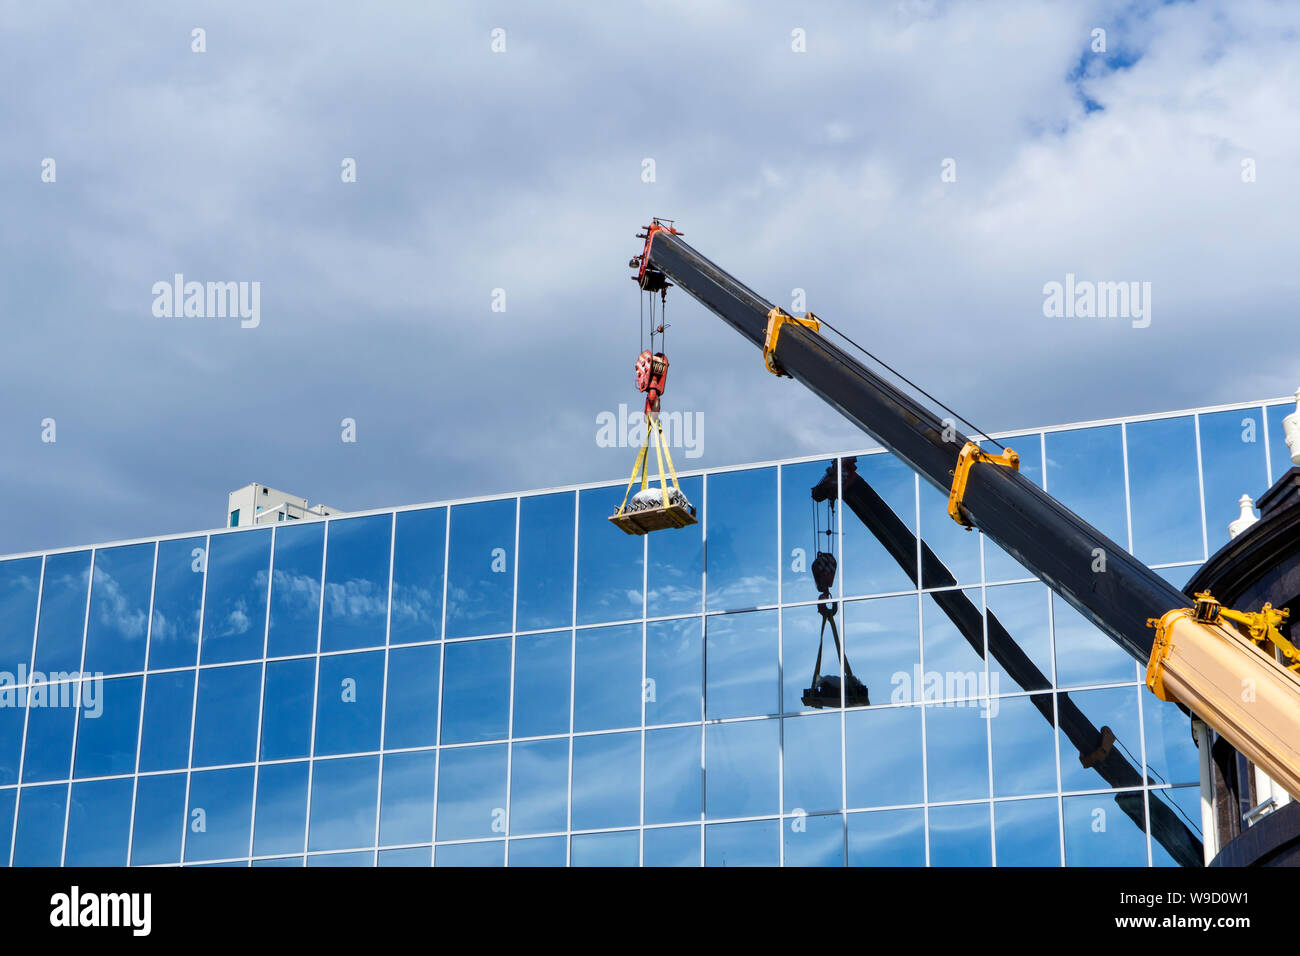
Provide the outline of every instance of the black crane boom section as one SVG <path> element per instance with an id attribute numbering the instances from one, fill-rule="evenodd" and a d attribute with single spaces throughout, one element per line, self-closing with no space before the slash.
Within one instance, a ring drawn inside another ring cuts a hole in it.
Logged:
<path id="1" fill-rule="evenodd" d="M 972 524 L 1034 573 L 1138 661 L 1147 663 L 1155 635 L 1146 622 L 1188 602 L 1180 591 L 1017 471 L 981 462 L 971 468 L 961 505 Z M 790 321 L 781 330 L 774 355 L 782 368 L 888 449 L 946 495 L 951 487 L 959 455 L 968 438 L 929 409 L 819 333 Z M 642 288 L 662 287 L 664 276 L 711 310 L 754 345 L 762 350 L 773 305 L 696 251 L 672 230 L 659 228 L 650 232 L 640 261 Z"/>

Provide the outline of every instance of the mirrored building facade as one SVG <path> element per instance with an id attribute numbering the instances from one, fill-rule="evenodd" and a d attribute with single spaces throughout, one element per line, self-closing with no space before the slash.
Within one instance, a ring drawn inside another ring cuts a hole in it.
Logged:
<path id="1" fill-rule="evenodd" d="M 0 846 L 12 865 L 1084 865 L 1200 865 L 1199 763 L 1187 716 L 1144 690 L 1141 667 L 994 544 L 948 518 L 945 498 L 884 452 L 715 470 L 682 477 L 700 524 L 633 538 L 608 523 L 624 486 L 586 486 L 0 559 L 0 824 Z M 1259 494 L 1290 465 L 1278 422 L 1293 407 L 1280 401 L 998 436 L 1019 453 L 1024 473 L 1179 586 L 1225 540 L 1241 493 Z M 841 676 L 845 658 L 870 701 L 812 707 L 803 702 L 815 674 Z M 833 643 L 809 569 L 819 549 L 836 555 Z M 837 507 L 814 503 L 809 489 L 829 481 Z"/>

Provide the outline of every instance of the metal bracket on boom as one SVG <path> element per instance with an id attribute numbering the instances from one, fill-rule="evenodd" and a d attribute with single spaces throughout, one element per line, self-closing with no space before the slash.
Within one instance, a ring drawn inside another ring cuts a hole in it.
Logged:
<path id="1" fill-rule="evenodd" d="M 1300 673 L 1300 650 L 1282 635 L 1279 628 L 1289 617 L 1289 609 L 1276 609 L 1269 603 L 1265 603 L 1259 612 L 1241 612 L 1222 606 L 1208 591 L 1195 594 L 1196 605 L 1193 611 L 1195 620 L 1200 623 L 1213 624 L 1226 619 L 1244 627 L 1250 640 L 1265 650 L 1280 653 L 1288 669 Z"/>
<path id="2" fill-rule="evenodd" d="M 949 496 L 948 513 L 956 522 L 969 530 L 972 526 L 962 506 L 965 491 L 971 467 L 977 462 L 985 462 L 1010 468 L 1018 473 L 1019 467 L 1019 455 L 1013 450 L 1007 447 L 999 456 L 984 452 L 975 441 L 968 441 L 959 455 Z"/>
<path id="3" fill-rule="evenodd" d="M 791 377 L 776 360 L 775 352 L 780 331 L 784 324 L 793 322 L 815 331 L 820 332 L 820 322 L 813 313 L 808 312 L 801 318 L 790 315 L 779 307 L 775 307 L 769 311 L 764 347 L 763 347 L 765 363 L 769 371 L 778 376 Z"/>

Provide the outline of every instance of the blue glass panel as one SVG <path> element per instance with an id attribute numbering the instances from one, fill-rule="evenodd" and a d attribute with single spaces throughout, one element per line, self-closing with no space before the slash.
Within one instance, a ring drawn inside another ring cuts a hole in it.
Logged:
<path id="1" fill-rule="evenodd" d="M 1182 590 L 1190 579 L 1193 573 L 1198 569 L 1200 565 L 1189 565 L 1185 565 L 1155 569 L 1158 574 L 1176 588 Z"/>
<path id="2" fill-rule="evenodd" d="M 783 721 L 784 785 L 785 791 L 784 806 L 787 813 L 801 811 L 806 814 L 842 808 L 841 773 L 841 729 L 839 712 L 787 719 Z"/>
<path id="3" fill-rule="evenodd" d="M 779 866 L 780 834 L 778 820 L 762 820 L 705 826 L 705 865 L 709 867 L 728 867 Z"/>
<path id="4" fill-rule="evenodd" d="M 1200 416 L 1201 461 L 1204 489 L 1204 505 L 1209 552 L 1213 553 L 1229 540 L 1228 524 L 1240 516 L 1239 497 L 1247 493 L 1253 500 L 1270 485 L 1265 452 L 1266 438 L 1261 408 L 1249 408 Z M 1280 421 L 1273 415 L 1272 428 L 1280 431 Z"/>
<path id="5" fill-rule="evenodd" d="M 1143 715 L 1143 727 L 1146 739 L 1146 760 L 1149 782 L 1155 784 L 1183 784 L 1200 783 L 1199 752 L 1192 735 L 1190 718 L 1175 704 L 1161 701 L 1152 694 L 1141 693 L 1140 698 Z"/>
<path id="6" fill-rule="evenodd" d="M 430 867 L 432 863 L 432 847 L 414 847 L 408 848 L 380 850 L 378 854 L 378 867 Z"/>
<path id="7" fill-rule="evenodd" d="M 813 712 L 814 708 L 805 705 L 802 699 L 804 692 L 812 687 L 815 674 L 840 678 L 840 657 L 835 641 L 836 633 L 820 614 L 817 606 L 800 606 L 782 610 L 782 706 L 785 713 Z M 834 622 L 842 635 L 843 616 L 839 615 Z M 819 672 L 817 663 L 819 650 L 821 654 Z"/>
<path id="8" fill-rule="evenodd" d="M 184 857 L 186 862 L 247 857 L 249 849 L 254 777 L 254 767 L 243 767 L 192 773 L 190 783 L 188 823 Z"/>
<path id="9" fill-rule="evenodd" d="M 388 755 L 383 758 L 383 768 L 380 819 L 380 843 L 387 845 L 431 842 L 433 838 L 433 817 L 436 776 L 436 752 L 430 750 Z"/>
<path id="10" fill-rule="evenodd" d="M 435 850 L 435 867 L 499 867 L 505 865 L 505 842 L 500 840 L 460 844 L 440 845 Z"/>
<path id="11" fill-rule="evenodd" d="M 83 683 L 81 716 L 78 722 L 75 777 L 105 776 L 134 772 L 135 765 L 143 680 L 140 676 L 101 681 L 87 681 Z"/>
<path id="12" fill-rule="evenodd" d="M 267 662 L 266 667 L 260 752 L 264 761 L 308 756 L 311 744 L 311 727 L 316 670 L 314 657 L 294 660 Z"/>
<path id="13" fill-rule="evenodd" d="M 643 834 L 643 867 L 699 867 L 701 863 L 701 830 L 698 825 L 690 826 L 646 829 Z"/>
<path id="14" fill-rule="evenodd" d="M 341 759 L 315 761 L 313 766 L 308 851 L 357 848 L 374 845 L 378 790 L 379 759 L 376 755 Z"/>
<path id="15" fill-rule="evenodd" d="M 360 852 L 308 855 L 307 860 L 307 867 L 371 867 L 375 865 L 375 855 L 373 851 L 364 851 Z"/>
<path id="16" fill-rule="evenodd" d="M 504 743 L 488 746 L 445 749 L 440 752 L 437 816 L 437 840 L 471 839 L 503 833 L 506 825 L 507 752 Z"/>
<path id="17" fill-rule="evenodd" d="M 14 816 L 18 792 L 17 788 L 10 788 L 0 789 L 0 864 L 7 865 L 9 861 L 8 851 L 12 844 Z"/>
<path id="18" fill-rule="evenodd" d="M 985 596 L 989 651 L 988 660 L 990 693 L 1013 693 L 1019 690 L 1033 691 L 1049 689 L 1052 672 L 1052 633 L 1049 611 L 1051 603 L 1050 593 L 1044 585 L 1035 582 L 985 588 Z M 1023 652 L 1038 671 L 1021 674 L 1019 665 L 1014 665 L 1016 679 L 1007 671 L 1004 661 L 1016 646 Z"/>
<path id="19" fill-rule="evenodd" d="M 983 550 L 985 580 L 989 582 L 1018 580 L 1035 576 L 989 538 L 981 534 Z M 1039 432 L 1000 439 L 1003 443 L 1014 450 L 1020 458 L 1019 473 L 1037 486 L 1042 487 L 1043 480 L 1042 459 L 1042 442 Z M 980 444 L 984 450 L 994 453 L 1001 452 L 992 442 L 984 441 Z"/>
<path id="20" fill-rule="evenodd" d="M 677 620 L 650 622 L 646 625 L 646 663 L 645 718 L 648 725 L 697 721 L 702 718 L 703 642 L 703 620 L 698 617 Z"/>
<path id="21" fill-rule="evenodd" d="M 829 474 L 828 490 L 833 500 L 837 494 L 836 476 L 830 460 L 781 466 L 781 480 L 782 588 L 782 600 L 786 602 L 817 600 L 819 593 L 810 570 L 818 551 L 830 551 L 839 559 L 837 539 L 826 536 L 829 508 L 828 502 L 813 503 L 810 491 Z M 837 521 L 831 520 L 830 531 L 837 531 Z M 837 579 L 833 595 L 838 596 L 840 583 Z M 850 513 L 846 520 L 856 520 Z"/>
<path id="22" fill-rule="evenodd" d="M 258 719 L 261 688 L 262 664 L 250 664 L 232 667 L 203 668 L 199 671 L 192 767 L 199 767 L 251 762 L 256 759 Z"/>
<path id="23" fill-rule="evenodd" d="M 566 839 L 560 836 L 510 840 L 508 865 L 512 867 L 562 867 L 566 865 Z"/>
<path id="24" fill-rule="evenodd" d="M 573 618 L 573 559 L 576 494 L 566 493 L 522 498 L 520 505 L 518 593 L 517 598 L 517 629 L 522 630 L 537 630 L 571 625 Z"/>
<path id="25" fill-rule="evenodd" d="M 925 843 L 924 810 L 912 809 L 851 813 L 847 817 L 848 865 L 853 866 L 898 866 L 919 867 L 925 865 Z"/>
<path id="26" fill-rule="evenodd" d="M 255 860 L 251 861 L 251 866 L 256 867 L 278 867 L 299 868 L 303 867 L 303 862 L 304 858 L 300 856 L 294 856 L 292 857 L 282 857 L 269 859 Z"/>
<path id="27" fill-rule="evenodd" d="M 49 675 L 53 672 L 69 673 L 78 671 L 81 663 L 82 638 L 86 619 L 86 606 L 91 562 L 90 551 L 47 555 L 33 670 Z M 33 674 L 33 680 L 40 680 L 39 676 Z"/>
<path id="28" fill-rule="evenodd" d="M 704 562 L 703 529 L 705 523 L 701 520 L 694 524 L 663 535 L 652 534 L 646 537 L 649 557 L 646 603 L 648 616 L 665 616 L 679 614 L 699 614 L 703 609 L 703 578 Z M 703 501 L 703 480 L 699 477 L 682 478 L 679 483 L 682 491 L 698 510 Z"/>
<path id="29" fill-rule="evenodd" d="M 915 589 L 916 563 L 912 562 L 905 570 L 898 562 L 852 512 L 846 512 L 842 517 L 842 555 L 841 581 L 844 595 L 864 595 L 888 593 Z M 917 532 L 917 482 L 915 474 L 897 458 L 889 454 L 875 454 L 857 458 L 856 473 L 914 536 Z M 845 481 L 851 483 L 853 470 L 848 470 Z"/>
<path id="30" fill-rule="evenodd" d="M 569 740 L 557 738 L 513 744 L 511 776 L 510 833 L 515 834 L 555 832 L 566 830 L 568 816 Z"/>
<path id="31" fill-rule="evenodd" d="M 202 537 L 159 541 L 149 644 L 149 667 L 156 669 L 195 665 L 197 660 L 204 577 L 206 539 Z"/>
<path id="32" fill-rule="evenodd" d="M 1201 821 L 1200 787 L 1196 786 L 1154 789 L 1148 793 L 1151 821 L 1151 837 L 1150 844 L 1152 865 L 1165 867 L 1176 866 L 1198 867 L 1202 865 L 1204 851 L 1201 842 L 1203 838 Z"/>
<path id="33" fill-rule="evenodd" d="M 264 855 L 302 852 L 304 847 L 306 822 L 309 769 L 307 761 L 264 765 L 259 768 L 257 783 L 257 799 L 253 849 L 254 855 Z"/>
<path id="34" fill-rule="evenodd" d="M 1064 797 L 1062 803 L 1064 822 L 1066 866 L 1147 866 L 1146 816 L 1142 793 L 1138 790 L 1110 794 L 1089 794 Z"/>
<path id="35" fill-rule="evenodd" d="M 365 517 L 331 521 L 328 530 L 324 593 L 324 608 L 321 629 L 321 650 L 331 651 L 380 646 L 386 644 L 392 521 L 392 515 L 382 514 Z"/>
<path id="36" fill-rule="evenodd" d="M 442 631 L 443 581 L 443 566 L 446 543 L 446 510 L 441 508 L 399 512 L 396 516 L 390 640 L 392 644 L 407 643 L 440 639 Z"/>
<path id="37" fill-rule="evenodd" d="M 16 675 L 21 665 L 29 667 L 32 659 L 42 558 L 34 557 L 0 562 L 0 668 Z"/>
<path id="38" fill-rule="evenodd" d="M 920 626 L 917 598 L 914 594 L 863 601 L 847 601 L 843 604 L 845 653 L 856 675 L 867 687 L 873 704 L 902 703 L 920 699 Z"/>
<path id="39" fill-rule="evenodd" d="M 589 829 L 637 825 L 639 816 L 641 741 L 639 732 L 574 737 L 573 748 L 572 789 L 572 825 L 574 829 Z"/>
<path id="40" fill-rule="evenodd" d="M 930 866 L 992 866 L 990 822 L 990 805 L 985 803 L 978 804 L 931 807 L 929 811 L 930 854 Z"/>
<path id="41" fill-rule="evenodd" d="M 1050 693 L 1030 696 L 996 698 L 991 704 L 989 724 L 993 761 L 993 787 L 995 796 L 1015 796 L 1054 792 L 1056 785 L 1052 700 Z"/>
<path id="42" fill-rule="evenodd" d="M 1053 594 L 1052 601 L 1055 642 L 1057 685 L 1062 687 L 1136 680 L 1138 663 L 1094 625 L 1057 595 Z"/>
<path id="43" fill-rule="evenodd" d="M 643 608 L 643 563 L 645 537 L 628 535 L 608 521 L 622 500 L 624 487 L 612 487 L 584 490 L 579 495 L 578 575 L 577 584 L 577 624 L 589 624 L 640 618 Z"/>
<path id="44" fill-rule="evenodd" d="M 431 746 L 437 742 L 441 648 L 437 645 L 419 645 L 410 647 L 394 647 L 389 651 L 384 746 L 389 749 Z"/>
<path id="45" fill-rule="evenodd" d="M 133 781 L 130 777 L 74 784 L 71 791 L 65 859 L 67 866 L 126 866 L 132 815 Z"/>
<path id="46" fill-rule="evenodd" d="M 755 816 L 778 813 L 780 796 L 778 780 L 780 756 L 778 719 L 707 725 L 706 730 L 706 784 L 705 811 L 709 818 Z"/>
<path id="47" fill-rule="evenodd" d="M 131 864 L 136 866 L 178 863 L 180 859 L 182 838 L 185 828 L 186 773 L 143 776 L 138 777 L 132 846 Z"/>
<path id="48" fill-rule="evenodd" d="M 989 796 L 988 741 L 988 710 L 976 701 L 951 705 L 935 705 L 925 707 L 928 796 L 931 802 L 962 800 Z"/>
<path id="49" fill-rule="evenodd" d="M 264 650 L 272 532 L 268 529 L 211 536 L 207 561 L 208 575 L 203 618 L 202 663 L 222 663 L 255 659 L 262 656 Z"/>
<path id="50" fill-rule="evenodd" d="M 970 533 L 948 515 L 948 496 L 925 481 L 920 481 L 920 537 L 942 564 L 947 573 L 932 566 L 928 569 L 923 563 L 923 587 L 930 588 L 950 586 L 955 583 L 962 585 L 978 584 L 981 579 L 979 534 Z"/>
<path id="51" fill-rule="evenodd" d="M 195 670 L 149 675 L 146 683 L 144 716 L 141 738 L 139 768 L 141 772 L 186 768 L 189 762 L 191 721 L 195 700 Z"/>
<path id="52" fill-rule="evenodd" d="M 1282 422 L 1285 417 L 1297 411 L 1296 401 L 1288 401 L 1284 403 L 1266 406 L 1265 430 L 1270 447 L 1270 454 L 1272 474 L 1270 484 L 1280 479 L 1293 465 L 1288 447 L 1285 442 Z"/>
<path id="53" fill-rule="evenodd" d="M 845 834 L 843 818 L 838 814 L 815 816 L 798 816 L 784 820 L 784 843 L 785 865 L 799 867 L 843 867 L 845 860 Z"/>
<path id="54" fill-rule="evenodd" d="M 637 726 L 641 723 L 642 671 L 642 627 L 639 623 L 605 628 L 579 629 L 576 633 L 574 688 L 574 729 L 579 732 Z"/>
<path id="55" fill-rule="evenodd" d="M 1128 540 L 1124 482 L 1123 439 L 1119 424 L 1046 433 L 1044 437 L 1047 458 L 1046 490 L 1055 498 L 1114 541 L 1121 549 L 1127 547 Z"/>
<path id="56" fill-rule="evenodd" d="M 780 704 L 780 680 L 777 611 L 768 611 L 720 615 L 706 618 L 706 644 L 707 678 L 706 709 L 708 718 L 715 719 L 778 713 Z"/>
<path id="57" fill-rule="evenodd" d="M 775 467 L 708 475 L 707 602 L 709 610 L 745 609 L 776 602 L 778 571 L 776 494 L 777 474 Z"/>
<path id="58" fill-rule="evenodd" d="M 1053 797 L 1027 800 L 1000 801 L 994 804 L 997 866 L 1061 866 L 1058 801 Z"/>
<path id="59" fill-rule="evenodd" d="M 67 807 L 68 784 L 22 788 L 19 798 L 17 826 L 14 843 L 13 866 L 59 866 L 61 861 L 64 824 Z"/>
<path id="60" fill-rule="evenodd" d="M 311 653 L 317 650 L 318 632 L 321 622 L 321 580 L 325 526 L 324 522 L 311 521 L 277 526 L 275 534 L 267 655 L 272 657 Z"/>
<path id="61" fill-rule="evenodd" d="M 384 651 L 372 651 L 352 654 L 321 656 L 317 701 L 315 751 L 316 755 L 329 755 L 379 750 L 384 689 Z"/>
<path id="62" fill-rule="evenodd" d="M 1205 556 L 1200 523 L 1200 483 L 1198 471 L 1195 423 L 1191 416 L 1127 424 L 1129 490 L 1134 554 L 1148 564 L 1203 560 Z"/>
<path id="63" fill-rule="evenodd" d="M 973 633 L 966 634 L 960 631 L 947 613 L 928 598 L 922 603 L 922 637 L 925 671 L 922 692 L 926 701 L 971 699 L 987 692 L 984 658 L 984 636 L 981 628 L 969 628 Z M 982 598 L 978 588 L 961 593 L 976 612 L 982 612 Z"/>
<path id="64" fill-rule="evenodd" d="M 849 711 L 845 715 L 847 790 L 849 807 L 895 806 L 922 802 L 922 758 L 921 711 L 916 706 Z"/>
<path id="65" fill-rule="evenodd" d="M 573 639 L 571 631 L 519 636 L 515 643 L 514 708 L 514 736 L 521 737 L 568 732 L 570 724 L 570 699 Z"/>
<path id="66" fill-rule="evenodd" d="M 1134 782 L 1140 779 L 1137 768 L 1141 767 L 1141 738 L 1138 713 L 1139 687 L 1127 686 L 1061 694 L 1057 709 L 1063 712 L 1067 700 L 1073 702 L 1098 732 L 1098 738 L 1073 742 L 1063 728 L 1058 735 L 1059 758 L 1061 771 L 1061 784 L 1064 791 L 1097 789 L 1112 786 L 1096 770 L 1084 767 L 1080 761 L 1081 752 L 1091 754 L 1103 745 L 1099 735 L 1108 727 L 1114 736 L 1113 749 L 1125 758 L 1133 769 Z"/>
<path id="67" fill-rule="evenodd" d="M 445 647 L 442 744 L 463 743 L 506 738 L 509 719 L 511 639 L 499 639 L 450 643 Z"/>
<path id="68" fill-rule="evenodd" d="M 95 555 L 90 612 L 87 629 L 84 671 L 109 674 L 144 670 L 155 545 L 151 543 L 99 550 Z"/>
<path id="69" fill-rule="evenodd" d="M 456 506 L 451 509 L 449 568 L 447 586 L 446 637 L 460 637 L 510 632 L 512 623 L 516 502 L 514 498 Z"/>
<path id="70" fill-rule="evenodd" d="M 647 731 L 645 738 L 644 821 L 648 824 L 699 820 L 702 807 L 702 750 L 701 730 L 698 725 Z"/>
<path id="71" fill-rule="evenodd" d="M 572 836 L 571 853 L 571 865 L 575 867 L 636 867 L 639 862 L 639 832 L 634 830 L 612 832 L 580 834 Z"/>
<path id="72" fill-rule="evenodd" d="M 57 684 L 38 684 L 30 689 L 28 699 L 28 722 L 22 778 L 24 783 L 67 779 L 70 775 L 74 726 L 78 705 L 76 700 L 78 684 L 74 682 L 65 682 Z"/>
<path id="73" fill-rule="evenodd" d="M 27 689 L 17 689 L 8 684 L 0 684 L 0 784 L 13 784 L 18 782 L 18 777 L 26 710 Z"/>

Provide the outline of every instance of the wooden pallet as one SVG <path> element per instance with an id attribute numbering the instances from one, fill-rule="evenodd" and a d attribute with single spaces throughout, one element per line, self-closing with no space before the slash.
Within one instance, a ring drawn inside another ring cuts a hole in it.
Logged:
<path id="1" fill-rule="evenodd" d="M 675 503 L 668 506 L 621 512 L 610 516 L 609 520 L 626 533 L 630 535 L 643 535 L 653 531 L 684 527 L 698 523 L 694 508 Z"/>

